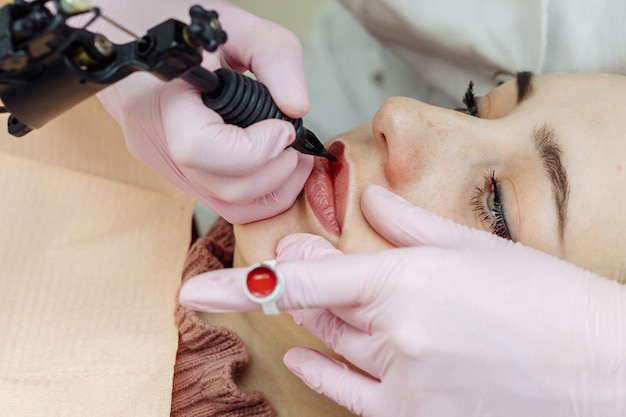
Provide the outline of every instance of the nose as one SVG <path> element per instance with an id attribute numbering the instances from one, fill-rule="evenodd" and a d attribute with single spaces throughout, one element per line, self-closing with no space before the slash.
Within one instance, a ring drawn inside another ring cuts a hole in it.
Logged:
<path id="1" fill-rule="evenodd" d="M 412 99 L 401 97 L 387 99 L 373 118 L 373 133 L 377 146 L 381 147 L 382 154 L 386 156 L 385 175 L 390 184 L 396 185 L 419 180 L 436 164 L 437 168 L 445 167 L 452 168 L 451 164 L 467 157 L 466 140 L 471 130 L 469 126 L 472 117 L 458 112 L 429 105 Z"/>

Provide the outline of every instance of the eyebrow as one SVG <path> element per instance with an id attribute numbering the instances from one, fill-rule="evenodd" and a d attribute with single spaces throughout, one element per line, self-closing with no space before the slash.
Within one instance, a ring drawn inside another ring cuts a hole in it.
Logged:
<path id="1" fill-rule="evenodd" d="M 559 145 L 555 139 L 555 133 L 553 128 L 547 123 L 533 129 L 532 136 L 535 147 L 541 158 L 546 173 L 552 184 L 552 192 L 558 220 L 558 228 L 560 241 L 563 242 L 564 233 L 567 217 L 567 209 L 570 191 L 567 173 L 562 163 L 561 158 L 562 151 Z"/>
<path id="2" fill-rule="evenodd" d="M 517 97 L 517 103 L 518 105 L 525 99 L 529 96 L 532 91 L 532 82 L 534 75 L 534 73 L 528 71 L 516 72 Z"/>
<path id="3" fill-rule="evenodd" d="M 561 159 L 562 151 L 558 143 L 555 138 L 554 128 L 547 123 L 533 129 L 532 137 L 535 147 L 541 158 L 543 165 L 545 171 L 552 184 L 552 193 L 557 215 L 559 238 L 562 244 L 567 217 L 567 209 L 570 190 L 568 176 Z M 528 71 L 516 72 L 517 98 L 518 105 L 530 96 L 533 90 L 533 81 L 534 73 Z"/>

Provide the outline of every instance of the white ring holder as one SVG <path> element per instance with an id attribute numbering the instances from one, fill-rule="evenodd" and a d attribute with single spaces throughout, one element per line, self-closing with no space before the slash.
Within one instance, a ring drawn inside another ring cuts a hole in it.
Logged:
<path id="1" fill-rule="evenodd" d="M 280 272 L 276 268 L 277 262 L 273 260 L 258 263 L 251 266 L 243 281 L 243 288 L 246 295 L 249 299 L 257 303 L 261 304 L 263 311 L 266 315 L 278 315 L 280 312 L 276 305 L 276 302 L 282 294 L 284 289 L 284 278 Z"/>

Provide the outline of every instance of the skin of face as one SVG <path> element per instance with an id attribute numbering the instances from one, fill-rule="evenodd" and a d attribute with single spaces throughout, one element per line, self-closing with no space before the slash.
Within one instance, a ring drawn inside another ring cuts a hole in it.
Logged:
<path id="1" fill-rule="evenodd" d="M 416 205 L 474 228 L 489 231 L 494 216 L 482 221 L 481 214 L 493 214 L 488 199 L 492 193 L 491 172 L 497 184 L 507 226 L 512 239 L 559 257 L 612 279 L 621 279 L 625 262 L 626 224 L 623 210 L 626 198 L 626 77 L 606 74 L 571 74 L 563 75 L 535 76 L 526 97 L 519 103 L 516 81 L 512 80 L 491 91 L 487 96 L 478 98 L 478 117 L 400 97 L 388 99 L 381 107 L 372 121 L 335 138 L 329 143 L 340 141 L 345 144 L 344 156 L 349 185 L 345 194 L 346 208 L 340 236 L 329 233 L 315 217 L 304 195 L 300 196 L 290 210 L 271 219 L 235 227 L 237 243 L 236 260 L 238 266 L 275 258 L 274 250 L 279 239 L 289 233 L 306 232 L 323 236 L 344 253 L 365 252 L 389 248 L 390 244 L 373 231 L 361 213 L 360 196 L 364 187 L 372 183 L 382 185 Z M 533 138 L 542 130 L 550 132 L 561 151 L 560 161 L 567 176 L 568 188 L 562 232 L 559 225 L 553 184 Z M 471 197 L 487 210 L 477 212 Z"/>

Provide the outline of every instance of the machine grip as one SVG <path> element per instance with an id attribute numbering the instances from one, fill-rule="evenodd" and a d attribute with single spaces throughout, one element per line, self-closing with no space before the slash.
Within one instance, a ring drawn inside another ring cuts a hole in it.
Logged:
<path id="1" fill-rule="evenodd" d="M 236 125 L 244 128 L 256 122 L 271 118 L 284 120 L 293 124 L 296 132 L 296 142 L 304 141 L 307 133 L 301 118 L 297 119 L 290 118 L 281 112 L 273 100 L 267 87 L 256 80 L 227 68 L 221 68 L 214 71 L 219 80 L 220 87 L 211 93 L 203 93 L 202 97 L 205 105 L 220 114 L 226 123 Z"/>

